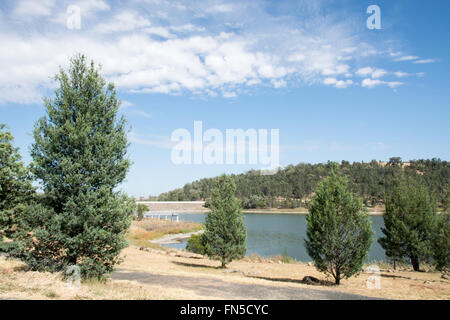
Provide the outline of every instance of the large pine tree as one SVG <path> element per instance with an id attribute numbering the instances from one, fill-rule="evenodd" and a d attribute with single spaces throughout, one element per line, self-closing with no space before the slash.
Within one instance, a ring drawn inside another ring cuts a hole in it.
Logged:
<path id="1" fill-rule="evenodd" d="M 244 256 L 246 252 L 246 242 L 247 232 L 241 208 L 240 200 L 235 197 L 236 186 L 233 179 L 225 175 L 221 175 L 217 180 L 215 186 L 212 191 L 210 210 L 205 220 L 205 232 L 203 236 L 207 255 L 214 259 L 221 261 L 222 268 L 225 268 L 227 263 Z"/>
<path id="2" fill-rule="evenodd" d="M 125 233 L 131 223 L 132 204 L 115 189 L 125 178 L 130 162 L 126 157 L 128 145 L 126 135 L 126 120 L 117 116 L 120 101 L 116 97 L 116 92 L 113 84 L 106 84 L 93 62 L 89 63 L 84 55 L 76 55 L 71 60 L 69 71 L 61 69 L 55 77 L 59 85 L 55 92 L 55 97 L 45 99 L 46 115 L 35 124 L 34 135 L 35 142 L 32 147 L 32 171 L 41 184 L 44 192 L 41 206 L 30 213 L 34 218 L 33 237 L 28 239 L 27 248 L 27 260 L 34 269 L 55 271 L 63 269 L 70 265 L 79 265 L 83 277 L 99 277 L 113 270 L 113 266 L 118 263 L 120 250 L 126 246 Z"/>
<path id="3" fill-rule="evenodd" d="M 305 244 L 308 254 L 314 261 L 317 269 L 322 272 L 330 274 L 334 277 L 336 284 L 340 284 L 341 279 L 350 277 L 360 271 L 369 251 L 372 241 L 373 233 L 370 220 L 363 207 L 362 199 L 355 196 L 349 190 L 347 179 L 338 172 L 338 168 L 334 165 L 331 175 L 322 181 L 317 188 L 309 206 L 309 214 L 307 218 L 307 238 Z"/>

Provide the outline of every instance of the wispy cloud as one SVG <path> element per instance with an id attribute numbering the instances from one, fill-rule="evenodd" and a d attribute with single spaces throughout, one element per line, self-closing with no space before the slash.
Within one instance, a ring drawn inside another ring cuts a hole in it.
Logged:
<path id="1" fill-rule="evenodd" d="M 417 56 L 403 56 L 394 60 L 395 61 L 399 62 L 404 61 L 411 61 L 412 63 L 419 64 L 425 64 L 432 63 L 436 62 L 436 59 L 423 59 Z"/>
<path id="2" fill-rule="evenodd" d="M 421 60 L 417 60 L 412 63 L 419 64 L 424 64 L 433 63 L 437 61 L 434 59 L 419 59 Z"/>
<path id="3" fill-rule="evenodd" d="M 103 33 L 124 32 L 135 30 L 140 28 L 147 27 L 151 25 L 150 21 L 148 19 L 130 11 L 125 11 L 127 12 L 122 12 L 117 14 L 112 17 L 110 21 L 99 24 L 95 27 L 96 31 Z"/>
<path id="4" fill-rule="evenodd" d="M 134 105 L 133 103 L 126 100 L 122 100 L 120 107 L 121 108 L 128 108 Z"/>
<path id="5" fill-rule="evenodd" d="M 366 68 L 361 68 L 356 71 L 356 74 L 359 76 L 365 77 L 366 76 L 370 76 L 375 79 L 382 77 L 387 74 L 389 72 L 383 69 L 376 69 L 369 67 L 364 67 Z"/>
<path id="6" fill-rule="evenodd" d="M 402 82 L 394 81 L 382 81 L 382 80 L 366 78 L 367 79 L 362 80 L 361 85 L 362 87 L 369 88 L 373 88 L 380 85 L 386 85 L 390 87 L 391 88 L 395 88 L 404 84 Z"/>
<path id="7" fill-rule="evenodd" d="M 397 58 L 393 61 L 401 62 L 402 61 L 410 61 L 415 60 L 420 58 L 417 56 L 413 56 L 409 55 L 407 56 L 403 56 L 399 58 Z"/>
<path id="8" fill-rule="evenodd" d="M 13 11 L 13 15 L 19 19 L 28 20 L 34 19 L 35 17 L 48 16 L 52 15 L 52 10 L 55 5 L 55 0 L 43 0 L 39 1 L 29 0 L 22 0 L 17 2 L 17 4 Z"/>
<path id="9" fill-rule="evenodd" d="M 135 116 L 143 118 L 151 118 L 152 116 L 152 115 L 145 111 L 141 110 L 128 110 L 126 111 L 127 115 Z"/>
<path id="10" fill-rule="evenodd" d="M 128 140 L 132 143 L 143 145 L 152 146 L 157 148 L 166 149 L 172 149 L 176 144 L 175 142 L 171 141 L 169 137 L 157 135 L 153 135 L 149 134 L 143 135 L 140 134 L 135 131 L 131 131 L 128 135 Z"/>
<path id="11" fill-rule="evenodd" d="M 335 78 L 330 77 L 325 79 L 324 79 L 323 83 L 327 85 L 332 85 L 336 87 L 337 88 L 346 88 L 354 83 L 353 82 L 352 80 L 338 80 Z"/>

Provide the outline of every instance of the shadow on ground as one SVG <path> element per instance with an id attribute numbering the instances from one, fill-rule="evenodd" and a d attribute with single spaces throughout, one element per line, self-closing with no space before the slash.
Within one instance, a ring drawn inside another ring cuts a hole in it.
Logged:
<path id="1" fill-rule="evenodd" d="M 176 261 L 171 261 L 172 263 L 177 265 L 186 267 L 201 268 L 211 269 L 215 269 L 217 270 L 222 268 L 219 266 L 212 266 L 203 264 L 187 263 Z"/>
<path id="2" fill-rule="evenodd" d="M 374 298 L 365 296 L 340 292 L 301 287 L 241 283 L 226 281 L 220 279 L 197 276 L 185 276 L 157 274 L 120 269 L 111 274 L 112 280 L 122 280 L 135 281 L 143 284 L 156 285 L 166 288 L 176 288 L 191 291 L 196 295 L 209 299 L 213 298 L 224 299 L 289 300 L 365 300 Z M 187 295 L 184 299 L 191 299 Z"/>

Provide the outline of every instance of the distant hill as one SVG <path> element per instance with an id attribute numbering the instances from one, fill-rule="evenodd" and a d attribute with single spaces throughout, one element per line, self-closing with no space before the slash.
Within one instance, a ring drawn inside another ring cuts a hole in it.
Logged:
<path id="1" fill-rule="evenodd" d="M 343 161 L 339 164 L 342 171 L 348 176 L 352 190 L 363 198 L 366 206 L 382 205 L 385 192 L 389 191 L 395 172 L 402 170 L 408 175 L 412 175 L 426 184 L 441 207 L 445 210 L 450 207 L 450 163 L 439 159 L 423 160 L 413 160 L 406 162 L 402 162 L 401 158 L 395 157 L 386 162 L 381 162 L 374 160 L 370 162 L 353 162 Z M 295 165 L 291 165 L 279 170 L 275 175 L 262 175 L 259 170 L 253 170 L 239 175 L 230 175 L 234 178 L 237 187 L 236 196 L 242 200 L 243 208 L 249 209 L 254 208 L 293 208 L 304 206 L 310 198 L 313 191 L 321 179 L 329 175 L 332 162 L 327 163 L 313 164 L 302 163 Z M 216 178 L 205 178 L 185 185 L 184 187 L 161 194 L 158 198 L 159 201 L 193 201 L 204 200 L 208 203 L 211 193 L 211 189 Z"/>

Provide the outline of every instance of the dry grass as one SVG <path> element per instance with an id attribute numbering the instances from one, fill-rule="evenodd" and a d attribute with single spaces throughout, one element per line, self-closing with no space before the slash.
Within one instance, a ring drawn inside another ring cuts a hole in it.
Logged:
<path id="1" fill-rule="evenodd" d="M 202 224 L 189 221 L 177 221 L 154 219 L 144 219 L 141 221 L 133 221 L 127 237 L 130 243 L 130 244 L 142 247 L 158 248 L 159 246 L 150 243 L 149 240 L 153 240 L 161 237 L 167 234 L 173 234 L 193 232 L 200 230 L 203 228 Z"/>
<path id="2" fill-rule="evenodd" d="M 358 294 L 391 299 L 433 299 L 450 300 L 450 281 L 441 279 L 439 272 L 415 272 L 409 269 L 395 272 L 389 271 L 380 266 L 380 289 L 368 289 L 365 282 L 374 274 L 364 272 L 357 276 L 342 281 L 340 286 L 331 285 L 332 279 L 317 271 L 312 265 L 298 262 L 283 263 L 281 257 L 264 258 L 254 255 L 229 264 L 228 269 L 240 271 L 236 273 L 231 273 L 219 268 L 220 262 L 204 259 L 193 259 L 182 257 L 175 257 L 175 249 L 142 251 L 134 245 L 123 250 L 124 262 L 119 266 L 121 270 L 134 271 L 142 271 L 162 276 L 167 275 L 181 275 L 196 278 L 207 278 L 218 279 L 228 282 L 246 284 L 257 284 L 303 288 L 312 288 Z M 83 282 L 79 289 L 70 289 L 62 278 L 61 274 L 56 274 L 27 271 L 26 266 L 17 260 L 0 257 L 0 298 L 31 299 L 189 299 L 221 299 L 221 297 L 200 296 L 192 290 L 180 289 L 166 286 L 143 284 L 132 281 L 109 280 L 105 282 L 91 281 Z M 301 283 L 304 276 L 312 276 L 321 280 L 326 285 L 319 285 L 311 286 Z"/>
<path id="3" fill-rule="evenodd" d="M 410 269 L 402 271 L 390 272 L 380 265 L 380 289 L 369 289 L 365 283 L 374 273 L 362 273 L 356 277 L 342 280 L 340 286 L 333 285 L 333 279 L 319 272 L 310 264 L 298 262 L 282 263 L 282 256 L 278 257 L 265 258 L 254 255 L 229 264 L 228 269 L 237 270 L 242 273 L 229 273 L 219 268 L 220 262 L 204 259 L 193 259 L 178 257 L 173 257 L 170 253 L 177 250 L 161 251 L 154 250 L 150 252 L 140 251 L 135 247 L 130 247 L 124 250 L 125 259 L 121 267 L 129 270 L 149 272 L 153 274 L 170 275 L 181 275 L 185 276 L 220 279 L 224 281 L 251 284 L 261 284 L 277 286 L 285 286 L 303 288 L 311 288 L 312 286 L 300 283 L 304 276 L 316 277 L 329 285 L 316 285 L 312 287 L 318 289 L 344 292 L 391 299 L 431 299 L 450 300 L 450 281 L 442 279 L 440 273 L 435 271 L 423 272 L 415 272 Z"/>
<path id="4" fill-rule="evenodd" d="M 32 300 L 40 299 L 63 300 L 80 300 L 101 299 L 124 300 L 165 300 L 180 299 L 183 297 L 191 297 L 194 299 L 209 299 L 198 295 L 188 290 L 166 288 L 156 285 L 141 284 L 133 281 L 109 280 L 103 282 L 95 281 L 88 281 L 82 282 L 79 288 L 69 286 L 62 278 L 62 274 L 58 273 L 36 272 L 26 270 L 26 266 L 18 260 L 12 259 L 6 259 L 0 256 L 0 299 L 9 299 Z"/>

